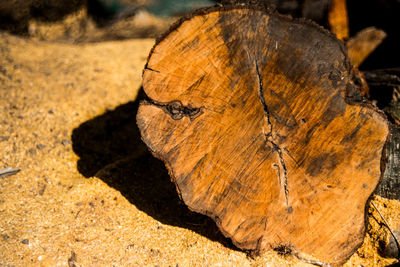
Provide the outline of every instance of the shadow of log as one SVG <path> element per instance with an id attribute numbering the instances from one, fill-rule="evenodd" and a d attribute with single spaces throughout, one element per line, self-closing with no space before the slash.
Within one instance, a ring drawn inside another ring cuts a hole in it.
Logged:
<path id="1" fill-rule="evenodd" d="M 143 97 L 143 93 L 141 89 L 138 98 L 135 102 L 129 102 L 88 121 L 84 122 L 72 132 L 73 151 L 80 157 L 78 164 L 78 171 L 86 177 L 97 176 L 110 186 L 121 192 L 126 199 L 142 211 L 164 224 L 186 228 L 196 232 L 231 249 L 238 250 L 229 240 L 223 236 L 211 218 L 190 211 L 187 207 L 179 198 L 174 185 L 171 181 L 163 162 L 153 157 L 141 139 L 136 123 L 136 116 L 138 104 Z"/>

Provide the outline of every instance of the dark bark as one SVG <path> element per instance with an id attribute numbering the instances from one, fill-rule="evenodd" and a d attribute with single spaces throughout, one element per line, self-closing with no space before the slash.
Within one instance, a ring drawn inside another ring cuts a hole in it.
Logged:
<path id="1" fill-rule="evenodd" d="M 400 200 L 400 101 L 400 68 L 392 68 L 390 69 L 384 69 L 368 71 L 364 71 L 364 77 L 370 88 L 370 94 L 372 99 L 376 100 L 379 107 L 383 109 L 393 123 L 388 141 L 386 145 L 386 157 L 387 163 L 385 169 L 383 178 L 381 183 L 376 190 L 375 193 L 383 197 Z"/>
<path id="2" fill-rule="evenodd" d="M 392 126 L 391 133 L 388 142 L 386 146 L 387 162 L 383 179 L 381 183 L 376 190 L 375 193 L 383 197 L 400 200 L 400 126 Z"/>

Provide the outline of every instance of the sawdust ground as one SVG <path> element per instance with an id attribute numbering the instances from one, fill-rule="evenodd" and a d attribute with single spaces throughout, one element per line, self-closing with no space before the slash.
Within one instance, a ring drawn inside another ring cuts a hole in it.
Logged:
<path id="1" fill-rule="evenodd" d="M 190 266 L 202 265 L 221 266 L 299 266 L 308 265 L 291 256 L 281 256 L 273 251 L 254 259 L 236 248 L 221 235 L 213 222 L 206 217 L 191 213 L 179 200 L 162 163 L 152 157 L 141 141 L 135 124 L 136 98 L 140 88 L 142 70 L 148 53 L 154 42 L 150 39 L 118 41 L 76 45 L 44 42 L 19 38 L 5 34 L 0 34 L 0 168 L 11 167 L 21 168 L 21 172 L 13 176 L 0 178 L 0 266 L 125 266 L 131 265 Z M 347 262 L 346 266 L 383 266 L 395 263 L 395 259 L 385 259 L 378 255 L 379 245 L 390 237 L 375 209 L 370 208 L 368 232 L 363 245 Z M 376 197 L 372 200 L 390 223 L 399 230 L 400 202 Z"/>

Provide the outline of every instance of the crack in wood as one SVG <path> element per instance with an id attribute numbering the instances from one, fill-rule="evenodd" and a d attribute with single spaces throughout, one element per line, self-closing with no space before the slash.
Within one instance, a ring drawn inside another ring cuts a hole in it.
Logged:
<path id="1" fill-rule="evenodd" d="M 287 206 L 288 204 L 288 185 L 287 172 L 287 168 L 284 160 L 282 151 L 280 147 L 271 140 L 268 140 L 267 138 L 268 143 L 269 141 L 273 147 L 274 151 L 277 152 L 279 158 L 280 164 L 282 168 L 283 172 L 283 185 L 285 196 Z"/>
<path id="2" fill-rule="evenodd" d="M 261 75 L 259 71 L 259 69 L 257 61 L 256 62 L 255 66 L 256 68 L 256 72 L 258 77 L 259 85 L 259 98 L 262 104 L 264 112 L 265 112 L 267 120 L 268 125 L 270 128 L 268 133 L 266 133 L 266 136 L 272 136 L 272 128 L 273 126 L 270 120 L 270 112 L 265 100 L 263 93 L 263 83 Z"/>
<path id="3" fill-rule="evenodd" d="M 281 178 L 280 170 L 280 166 L 278 164 L 274 163 L 272 166 L 274 167 L 272 168 L 275 168 L 277 172 L 278 176 L 278 181 L 281 186 L 281 180 L 280 176 Z"/>
<path id="4" fill-rule="evenodd" d="M 147 66 L 147 63 L 144 69 L 147 70 L 159 73 L 162 73 L 160 71 L 153 69 Z"/>
<path id="5" fill-rule="evenodd" d="M 281 187 L 283 187 L 287 207 L 289 204 L 289 200 L 288 196 L 289 192 L 288 187 L 288 180 L 287 169 L 282 150 L 279 145 L 275 143 L 272 139 L 273 139 L 273 124 L 271 123 L 270 116 L 271 113 L 264 97 L 264 90 L 262 78 L 259 69 L 257 61 L 255 61 L 255 66 L 258 79 L 259 83 L 259 98 L 266 116 L 269 129 L 269 131 L 264 133 L 267 143 L 271 144 L 273 151 L 276 152 L 279 158 L 280 167 L 276 164 L 273 165 L 278 167 L 278 180 Z M 282 173 L 283 179 L 280 178 Z M 280 168 L 283 168 L 281 173 Z"/>

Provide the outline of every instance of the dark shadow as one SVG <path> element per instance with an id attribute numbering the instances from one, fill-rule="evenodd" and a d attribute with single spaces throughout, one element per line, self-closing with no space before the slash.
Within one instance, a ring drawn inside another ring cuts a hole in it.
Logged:
<path id="1" fill-rule="evenodd" d="M 112 187 L 121 192 L 124 197 L 139 209 L 162 223 L 189 229 L 198 233 L 231 249 L 237 250 L 229 240 L 223 236 L 211 218 L 190 211 L 187 207 L 179 198 L 174 185 L 171 181 L 163 162 L 153 157 L 141 140 L 139 131 L 136 124 L 136 115 L 139 101 L 144 97 L 141 89 L 138 98 L 135 102 L 129 102 L 84 123 L 74 130 L 72 134 L 73 150 L 80 158 L 78 162 L 78 170 L 86 177 L 96 176 Z"/>
<path id="2" fill-rule="evenodd" d="M 60 21 L 68 15 L 79 10 L 86 2 L 81 0 L 57 1 L 48 0 L 30 1 L 26 1 L 0 1 L 0 30 L 8 31 L 10 33 L 24 36 L 28 35 L 29 27 L 29 20 L 34 19 L 45 22 L 53 22 Z"/>
<path id="3" fill-rule="evenodd" d="M 91 17 L 98 27 L 106 26 L 107 25 L 120 14 L 124 15 L 126 17 L 135 14 L 136 8 L 132 9 L 118 1 L 86 0 L 79 0 L 57 1 L 51 0 L 3 1 L 0 0 L 0 30 L 8 31 L 10 33 L 24 36 L 28 35 L 29 27 L 29 20 L 33 19 L 44 22 L 53 23 L 61 20 L 79 10 L 84 6 L 86 7 L 88 16 Z"/>
<path id="4" fill-rule="evenodd" d="M 373 52 L 359 67 L 360 70 L 369 70 L 399 67 L 399 63 L 398 50 L 400 43 L 398 36 L 398 15 L 400 11 L 400 1 L 382 0 L 372 0 L 370 1 L 364 1 L 362 4 L 358 1 L 347 1 L 350 31 L 350 36 L 354 36 L 358 32 L 365 28 L 373 26 L 386 32 L 387 36 L 383 42 Z"/>
<path id="5" fill-rule="evenodd" d="M 119 12 L 123 11 L 125 7 L 118 1 L 108 2 L 108 6 L 106 1 L 96 0 L 87 0 L 87 7 L 88 13 L 95 22 L 98 27 L 103 27 L 109 24 L 109 23 Z"/>
<path id="6" fill-rule="evenodd" d="M 85 1 L 80 0 L 58 1 L 44 0 L 39 1 L 33 1 L 29 8 L 30 8 L 29 13 L 31 18 L 34 18 L 46 22 L 54 22 L 59 21 L 71 14 L 77 11 L 85 5 Z"/>

